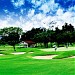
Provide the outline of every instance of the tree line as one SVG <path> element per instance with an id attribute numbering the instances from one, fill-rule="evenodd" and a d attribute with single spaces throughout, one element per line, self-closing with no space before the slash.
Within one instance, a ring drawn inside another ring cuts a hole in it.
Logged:
<path id="1" fill-rule="evenodd" d="M 2 37 L 0 40 L 0 44 L 3 45 L 8 44 L 13 46 L 13 47 L 15 51 L 15 45 L 21 42 L 21 41 L 30 40 L 34 41 L 36 44 L 37 47 L 37 43 L 43 44 L 42 43 L 45 45 L 43 46 L 47 48 L 48 47 L 48 43 L 50 43 L 50 47 L 52 47 L 52 43 L 56 43 L 58 47 L 61 45 L 61 44 L 66 46 L 67 48 L 69 45 L 73 45 L 73 44 L 75 41 L 75 29 L 73 25 L 71 24 L 65 23 L 62 27 L 62 29 L 57 28 L 59 27 L 54 28 L 56 29 L 54 30 L 50 28 L 51 29 L 41 28 L 42 27 L 38 28 L 33 28 L 29 31 L 25 32 L 23 32 L 22 28 L 16 27 L 11 27 L 0 29 L 0 34 Z M 21 34 L 21 39 L 20 37 Z"/>
<path id="2" fill-rule="evenodd" d="M 50 42 L 51 43 L 51 47 L 52 47 L 52 43 L 54 43 L 55 42 L 59 48 L 60 44 L 65 45 L 67 48 L 69 45 L 73 45 L 71 44 L 75 42 L 75 30 L 73 25 L 71 24 L 65 23 L 62 27 L 62 29 L 60 29 L 57 27 L 56 26 L 55 30 L 51 30 L 51 27 L 50 29 L 42 28 L 33 28 L 32 30 L 28 31 L 22 35 L 21 41 L 22 40 L 26 40 L 24 39 L 29 40 L 29 39 L 35 41 L 37 43 L 43 43 L 44 45 L 44 47 L 48 47 L 48 43 Z"/>

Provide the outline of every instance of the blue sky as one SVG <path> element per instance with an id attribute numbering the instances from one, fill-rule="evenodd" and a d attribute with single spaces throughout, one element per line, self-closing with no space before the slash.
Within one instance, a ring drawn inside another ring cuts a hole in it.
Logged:
<path id="1" fill-rule="evenodd" d="M 23 28 L 23 30 L 29 30 L 34 27 L 36 28 L 39 27 L 44 27 L 48 28 L 52 25 L 54 25 L 54 27 L 58 26 L 60 29 L 61 27 L 65 22 L 70 23 L 73 25 L 75 25 L 75 0 L 0 0 L 0 28 L 7 27 L 12 27 L 10 26 L 19 27 Z"/>

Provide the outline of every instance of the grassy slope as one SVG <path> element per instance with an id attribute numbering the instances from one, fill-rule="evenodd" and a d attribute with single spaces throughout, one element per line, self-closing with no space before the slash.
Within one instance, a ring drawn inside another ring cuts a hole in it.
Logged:
<path id="1" fill-rule="evenodd" d="M 75 65 L 74 62 L 75 64 L 75 59 L 66 59 L 60 60 L 62 59 L 56 60 L 57 59 L 51 60 L 37 60 L 25 58 L 25 56 L 23 55 L 19 55 L 21 56 L 13 56 L 15 57 L 9 56 L 11 58 L 0 59 L 0 74 L 3 75 L 74 75 L 75 73 Z"/>
<path id="2" fill-rule="evenodd" d="M 29 58 L 30 56 L 39 55 L 55 54 L 57 54 L 60 56 L 56 58 L 58 58 L 66 55 L 71 55 L 72 53 L 72 56 L 74 52 L 73 51 L 69 51 L 69 53 L 67 52 L 62 51 L 64 52 L 59 51 L 61 52 L 44 52 L 37 50 L 39 49 L 31 48 L 33 49 L 29 48 L 27 49 L 21 48 L 17 48 L 16 47 L 17 51 L 22 51 L 20 52 L 24 51 L 27 52 L 26 54 L 22 55 L 8 55 L 0 56 L 0 75 L 74 75 L 75 73 L 75 59 L 73 58 L 69 59 L 71 58 L 63 59 L 59 59 L 45 60 L 38 60 Z M 12 48 L 8 48 L 6 49 L 5 47 L 6 51 L 2 53 L 6 53 L 8 54 L 14 51 L 13 50 Z M 29 51 L 34 51 L 35 53 L 30 55 L 28 52 L 31 52 Z M 2 49 L 1 47 L 0 49 Z"/>

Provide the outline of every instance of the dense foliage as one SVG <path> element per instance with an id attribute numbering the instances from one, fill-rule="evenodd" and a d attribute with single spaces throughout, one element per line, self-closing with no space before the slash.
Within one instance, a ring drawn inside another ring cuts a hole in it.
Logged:
<path id="1" fill-rule="evenodd" d="M 57 26 L 54 31 L 53 29 L 52 31 L 51 27 L 50 29 L 40 28 L 33 28 L 32 30 L 28 31 L 24 34 L 22 36 L 22 40 L 32 40 L 36 42 L 37 43 L 43 43 L 44 45 L 44 47 L 48 47 L 48 43 L 50 42 L 51 44 L 55 42 L 55 44 L 56 42 L 59 47 L 61 43 L 62 44 L 66 46 L 67 48 L 69 45 L 69 44 L 73 45 L 71 44 L 75 42 L 75 30 L 73 26 L 71 24 L 65 23 L 62 27 L 62 29 L 59 29 Z M 51 46 L 52 48 L 52 45 Z"/>
<path id="2" fill-rule="evenodd" d="M 56 29 L 54 30 L 50 28 L 51 29 L 41 28 L 32 28 L 32 30 L 28 31 L 23 33 L 22 29 L 21 28 L 13 27 L 6 28 L 2 29 L 0 29 L 0 35 L 2 35 L 2 37 L 0 41 L 1 44 L 9 44 L 11 43 L 7 42 L 7 37 L 10 37 L 11 39 L 12 40 L 9 39 L 12 44 L 14 42 L 14 40 L 19 40 L 17 41 L 21 40 L 19 41 L 31 40 L 35 42 L 37 47 L 37 43 L 40 43 L 42 47 L 42 43 L 44 46 L 44 47 L 48 47 L 49 42 L 50 44 L 49 48 L 50 47 L 52 47 L 52 43 L 54 43 L 58 45 L 56 46 L 60 46 L 61 43 L 64 47 L 64 44 L 67 48 L 69 45 L 73 45 L 71 44 L 75 42 L 75 30 L 73 26 L 71 24 L 65 23 L 62 27 L 62 29 L 57 28 L 59 27 L 54 28 Z M 15 41 L 15 44 L 19 43 Z M 21 38 L 19 37 L 21 34 Z M 12 37 L 14 38 L 11 38 Z M 13 42 L 12 41 L 13 39 Z"/>
<path id="3" fill-rule="evenodd" d="M 12 46 L 13 46 L 13 47 L 16 52 L 15 47 L 15 45 L 19 43 L 20 41 L 20 35 L 22 34 L 23 30 L 21 28 L 17 27 L 8 27 L 10 28 L 6 28 L 0 29 L 0 35 L 2 35 L 2 37 L 0 41 L 0 44 L 3 45 L 8 44 Z"/>

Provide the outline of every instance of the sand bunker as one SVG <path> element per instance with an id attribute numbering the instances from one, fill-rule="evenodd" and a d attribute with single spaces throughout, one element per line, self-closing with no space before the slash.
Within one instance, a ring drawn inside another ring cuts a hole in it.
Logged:
<path id="1" fill-rule="evenodd" d="M 16 55 L 22 54 L 25 54 L 27 52 L 13 52 L 15 53 L 10 53 Z"/>
<path id="2" fill-rule="evenodd" d="M 75 56 L 71 56 L 73 57 L 67 57 L 70 58 L 75 58 Z"/>
<path id="3" fill-rule="evenodd" d="M 3 54 L 0 54 L 1 57 Z"/>
<path id="4" fill-rule="evenodd" d="M 26 52 L 13 52 L 15 53 L 10 53 L 16 55 L 25 54 Z M 35 53 L 33 52 L 28 52 L 30 54 Z"/>
<path id="5" fill-rule="evenodd" d="M 35 52 L 29 52 L 31 54 Z"/>
<path id="6" fill-rule="evenodd" d="M 35 56 L 32 58 L 37 59 L 51 59 L 55 57 L 56 56 L 58 55 L 48 55 L 46 56 Z"/>

